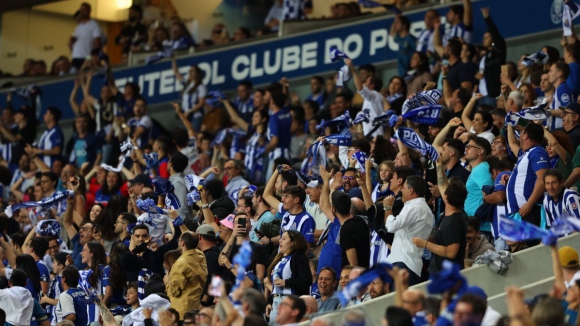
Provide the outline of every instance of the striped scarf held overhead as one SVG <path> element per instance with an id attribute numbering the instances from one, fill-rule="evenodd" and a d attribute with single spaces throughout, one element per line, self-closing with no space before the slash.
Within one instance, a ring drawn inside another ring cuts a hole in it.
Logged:
<path id="1" fill-rule="evenodd" d="M 58 203 L 69 198 L 74 198 L 74 191 L 68 190 L 64 192 L 55 191 L 51 196 L 46 197 L 39 201 L 32 201 L 20 203 L 18 204 L 10 205 L 5 209 L 5 213 L 8 217 L 12 217 L 14 212 L 22 208 L 27 208 L 40 207 L 43 209 L 58 205 Z"/>

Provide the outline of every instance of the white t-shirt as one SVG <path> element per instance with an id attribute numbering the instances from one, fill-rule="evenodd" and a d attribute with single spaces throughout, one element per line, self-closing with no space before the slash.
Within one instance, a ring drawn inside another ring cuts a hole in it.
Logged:
<path id="1" fill-rule="evenodd" d="M 475 134 L 479 137 L 480 137 L 484 138 L 490 142 L 490 144 L 493 143 L 494 140 L 496 136 L 490 131 L 492 130 L 488 130 L 480 134 L 477 134 L 473 128 L 472 126 L 469 132 Z"/>
<path id="2" fill-rule="evenodd" d="M 90 55 L 91 51 L 93 48 L 93 43 L 94 39 L 102 37 L 102 33 L 100 28 L 96 21 L 91 19 L 87 22 L 78 24 L 72 36 L 76 37 L 76 41 L 73 43 L 72 52 L 72 59 L 83 59 Z"/>
<path id="3" fill-rule="evenodd" d="M 365 85 L 361 90 L 357 92 L 362 96 L 364 100 L 362 110 L 369 109 L 369 122 L 363 122 L 363 129 L 365 137 L 370 131 L 373 127 L 372 123 L 375 118 L 380 115 L 384 112 L 383 103 L 384 105 L 384 98 L 381 94 L 373 90 L 369 90 Z M 383 135 L 383 128 L 379 127 L 372 135 L 372 137 Z"/>

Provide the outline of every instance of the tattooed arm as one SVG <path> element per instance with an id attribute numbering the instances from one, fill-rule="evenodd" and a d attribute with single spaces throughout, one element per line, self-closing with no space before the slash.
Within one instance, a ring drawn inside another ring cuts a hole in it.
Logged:
<path id="1" fill-rule="evenodd" d="M 102 300 L 99 299 L 95 301 L 100 311 L 100 314 L 103 321 L 103 326 L 117 326 L 117 323 L 109 309 L 108 309 Z"/>
<path id="2" fill-rule="evenodd" d="M 444 167 L 440 160 L 439 159 L 436 163 L 437 181 L 438 186 L 441 194 L 444 194 L 447 186 L 447 176 L 445 172 Z"/>

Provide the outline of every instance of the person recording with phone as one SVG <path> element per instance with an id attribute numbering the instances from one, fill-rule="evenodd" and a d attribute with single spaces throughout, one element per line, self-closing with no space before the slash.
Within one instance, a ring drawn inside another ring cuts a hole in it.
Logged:
<path id="1" fill-rule="evenodd" d="M 240 212 L 245 208 L 238 206 L 236 215 L 234 219 L 234 229 L 231 236 L 220 254 L 219 261 L 220 265 L 224 267 L 223 279 L 235 281 L 237 273 L 236 266 L 232 264 L 233 258 L 238 251 L 241 245 L 246 241 L 250 242 L 252 249 L 252 261 L 250 265 L 246 270 L 246 278 L 253 282 L 253 287 L 259 290 L 262 290 L 261 280 L 264 278 L 267 264 L 267 258 L 266 247 L 250 241 L 250 232 L 252 228 L 250 219 L 245 212 Z"/>

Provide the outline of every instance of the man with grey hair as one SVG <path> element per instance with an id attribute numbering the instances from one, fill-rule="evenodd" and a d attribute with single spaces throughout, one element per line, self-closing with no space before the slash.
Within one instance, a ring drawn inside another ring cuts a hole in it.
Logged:
<path id="1" fill-rule="evenodd" d="M 249 288 L 245 290 L 241 300 L 242 304 L 242 308 L 245 316 L 252 314 L 254 315 L 261 316 L 265 313 L 266 309 L 266 302 L 263 294 L 257 290 L 252 288 Z"/>
<path id="2" fill-rule="evenodd" d="M 225 189 L 227 193 L 229 198 L 231 198 L 234 191 L 241 189 L 242 187 L 250 185 L 248 181 L 242 178 L 243 166 L 240 161 L 233 159 L 229 159 L 224 165 L 224 169 L 226 173 L 227 177 L 228 183 Z"/>
<path id="3" fill-rule="evenodd" d="M 525 99 L 523 94 L 520 92 L 516 90 L 517 91 L 513 91 L 509 94 L 505 104 L 505 108 L 506 112 L 511 112 L 513 113 L 518 112 L 522 109 L 523 105 Z"/>

